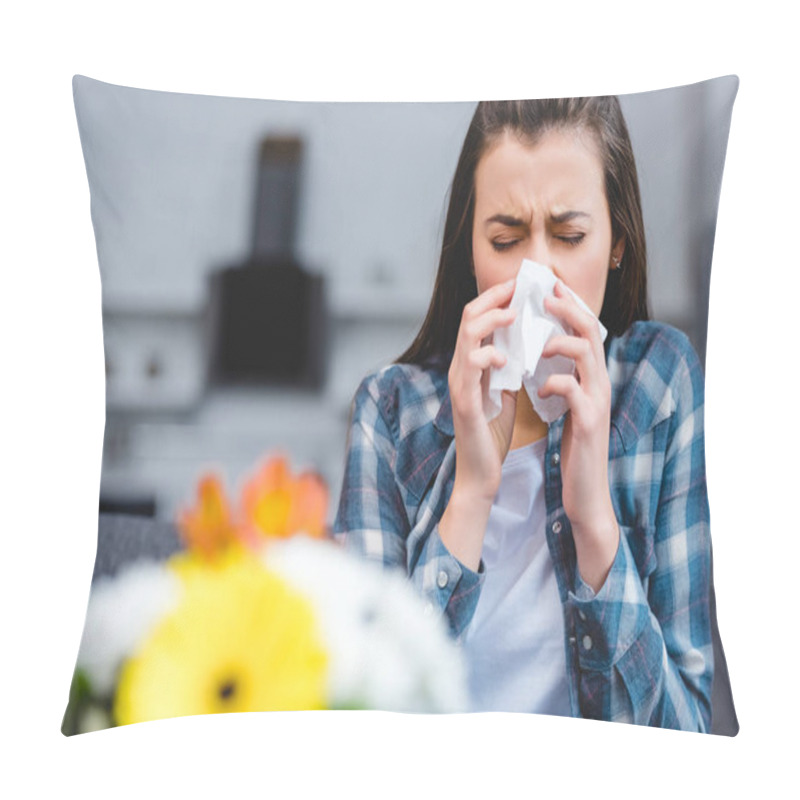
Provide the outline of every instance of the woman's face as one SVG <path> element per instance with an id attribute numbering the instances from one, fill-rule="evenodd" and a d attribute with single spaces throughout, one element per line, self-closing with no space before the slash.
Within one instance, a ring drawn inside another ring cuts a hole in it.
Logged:
<path id="1" fill-rule="evenodd" d="M 550 131 L 533 146 L 525 145 L 508 132 L 482 156 L 478 164 L 475 177 L 475 209 L 472 243 L 476 282 L 479 292 L 516 276 L 524 257 L 547 266 L 599 316 L 603 301 L 612 255 L 621 258 L 624 242 L 620 241 L 612 253 L 611 219 L 605 193 L 603 167 L 594 143 L 588 134 L 582 135 L 574 131 Z"/>

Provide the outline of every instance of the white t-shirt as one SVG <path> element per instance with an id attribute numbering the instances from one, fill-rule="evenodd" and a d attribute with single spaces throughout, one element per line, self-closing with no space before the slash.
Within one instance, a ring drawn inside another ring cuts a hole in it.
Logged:
<path id="1" fill-rule="evenodd" d="M 564 639 L 565 635 L 563 613 L 552 563 L 545 536 L 546 511 L 544 481 L 544 459 L 547 443 L 545 438 L 509 452 L 503 465 L 501 483 L 489 518 L 482 551 L 486 575 L 474 616 L 462 640 L 469 670 L 470 690 L 474 711 L 517 711 L 570 716 Z"/>

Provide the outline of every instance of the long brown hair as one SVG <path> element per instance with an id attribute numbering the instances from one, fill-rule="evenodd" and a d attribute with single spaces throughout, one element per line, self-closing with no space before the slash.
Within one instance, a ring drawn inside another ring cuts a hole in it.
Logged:
<path id="1" fill-rule="evenodd" d="M 636 165 L 626 124 L 617 97 L 600 97 L 482 102 L 478 104 L 465 138 L 452 182 L 438 270 L 432 297 L 425 320 L 413 343 L 396 361 L 421 364 L 450 356 L 453 352 L 464 306 L 477 296 L 477 286 L 473 271 L 472 236 L 475 201 L 475 172 L 481 157 L 505 131 L 512 132 L 532 147 L 544 133 L 554 130 L 572 129 L 590 132 L 598 146 L 604 168 L 606 196 L 611 216 L 612 242 L 625 236 L 625 249 L 619 269 L 610 270 L 600 318 L 611 336 L 622 334 L 634 321 L 648 319 L 646 292 L 646 246 Z"/>

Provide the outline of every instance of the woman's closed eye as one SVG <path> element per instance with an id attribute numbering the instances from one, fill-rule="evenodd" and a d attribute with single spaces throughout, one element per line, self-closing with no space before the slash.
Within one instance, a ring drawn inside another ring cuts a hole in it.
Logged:
<path id="1" fill-rule="evenodd" d="M 579 245 L 585 238 L 585 233 L 575 233 L 577 234 L 561 235 L 555 236 L 554 238 L 572 247 Z M 509 249 L 520 242 L 519 238 L 514 240 L 506 241 L 496 240 L 492 242 L 492 246 L 495 251 L 501 252 Z"/>
<path id="2" fill-rule="evenodd" d="M 492 241 L 492 247 L 497 251 L 501 251 L 508 250 L 521 240 L 517 240 L 507 241 Z"/>
<path id="3" fill-rule="evenodd" d="M 576 246 L 582 242 L 586 234 L 580 233 L 578 234 L 556 236 L 557 239 L 571 246 Z"/>

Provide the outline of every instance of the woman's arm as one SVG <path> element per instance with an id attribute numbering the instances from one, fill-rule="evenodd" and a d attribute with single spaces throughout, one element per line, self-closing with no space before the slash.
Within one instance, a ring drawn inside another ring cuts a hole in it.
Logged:
<path id="1" fill-rule="evenodd" d="M 603 343 L 597 321 L 589 311 L 580 308 L 561 282 L 556 280 L 553 294 L 544 298 L 545 309 L 562 319 L 571 333 L 552 337 L 541 352 L 544 359 L 556 355 L 575 360 L 576 374 L 553 374 L 538 391 L 543 399 L 552 395 L 562 395 L 569 409 L 564 425 L 561 445 L 562 505 L 570 523 L 579 570 L 583 580 L 595 591 L 603 585 L 618 551 L 620 534 L 610 494 L 608 467 L 611 408 L 611 385 L 605 361 Z"/>
<path id="2" fill-rule="evenodd" d="M 502 476 L 502 464 L 510 445 L 516 409 L 516 393 L 504 392 L 501 413 L 488 423 L 483 411 L 482 378 L 487 369 L 503 366 L 507 358 L 485 341 L 498 327 L 511 325 L 518 312 L 507 307 L 513 294 L 515 279 L 490 287 L 464 306 L 448 375 L 448 386 L 452 409 L 455 440 L 440 466 L 422 513 L 396 477 L 397 448 L 401 439 L 394 406 L 385 406 L 385 398 L 374 380 L 363 383 L 356 396 L 348 446 L 348 455 L 340 506 L 334 530 L 349 546 L 387 565 L 404 565 L 409 578 L 428 601 L 431 612 L 444 611 L 454 634 L 460 636 L 473 616 L 484 574 L 480 557 L 488 516 Z M 447 476 L 455 474 L 451 497 L 445 497 Z M 412 397 L 404 401 L 423 406 L 426 398 Z M 432 457 L 431 452 L 414 453 L 422 462 Z"/>
<path id="3" fill-rule="evenodd" d="M 644 454 L 643 459 L 653 462 L 664 456 L 654 531 L 621 529 L 619 549 L 602 588 L 596 594 L 576 575 L 576 591 L 569 600 L 580 669 L 580 703 L 583 716 L 695 731 L 709 731 L 713 666 L 709 607 L 710 573 L 709 515 L 705 474 L 703 415 L 703 377 L 699 362 L 687 342 L 684 357 L 670 378 L 668 391 L 673 393 L 675 408 L 671 416 L 659 424 L 665 426 L 664 451 Z M 630 546 L 633 537 L 652 537 L 653 549 L 646 559 L 646 591 Z"/>
<path id="4" fill-rule="evenodd" d="M 591 316 L 582 311 L 557 283 L 553 297 L 545 298 L 546 308 L 566 321 L 575 335 L 552 338 L 543 352 L 544 357 L 558 353 L 576 360 L 577 376 L 550 376 L 539 394 L 561 394 L 570 406 L 561 446 L 562 503 L 570 525 L 577 558 L 569 622 L 580 668 L 580 703 L 583 716 L 705 731 L 710 725 L 710 696 L 713 665 L 709 618 L 710 548 L 703 440 L 703 373 L 687 337 L 674 330 L 656 341 L 647 368 L 640 373 L 643 402 L 667 416 L 651 447 L 625 455 L 623 491 L 643 486 L 650 492 L 659 491 L 653 530 L 633 531 L 618 525 L 610 494 L 608 452 L 611 389 L 598 329 Z M 647 567 L 654 568 L 646 590 L 630 548 L 630 542 L 655 542 Z"/>
<path id="5" fill-rule="evenodd" d="M 419 501 L 409 495 L 397 478 L 396 469 L 399 434 L 397 423 L 383 403 L 378 378 L 374 376 L 364 380 L 355 395 L 349 430 L 345 470 L 339 506 L 333 528 L 334 536 L 349 549 L 385 566 L 402 569 L 426 600 L 431 613 L 444 613 L 454 635 L 461 634 L 473 615 L 484 574 L 482 566 L 471 570 L 450 552 L 440 536 L 438 518 L 431 511 L 444 506 L 444 480 L 437 480 L 428 503 L 429 510 L 412 523 L 408 517 Z M 453 466 L 443 463 L 440 472 L 447 472 Z M 449 514 L 459 524 L 453 509 Z"/>

